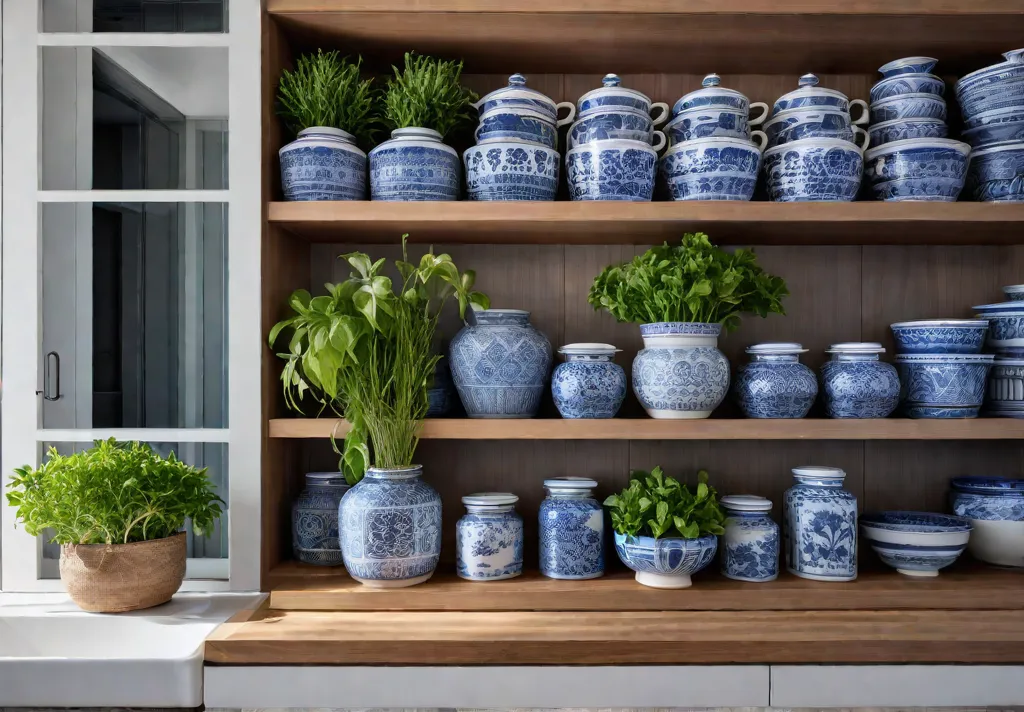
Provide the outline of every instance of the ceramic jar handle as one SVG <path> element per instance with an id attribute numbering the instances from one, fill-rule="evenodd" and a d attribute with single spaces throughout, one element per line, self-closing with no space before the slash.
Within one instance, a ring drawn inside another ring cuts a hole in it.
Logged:
<path id="1" fill-rule="evenodd" d="M 863 151 L 867 150 L 870 140 L 869 134 L 863 129 L 857 126 L 852 126 L 854 137 L 853 142 L 858 145 L 861 150 Z"/>
<path id="2" fill-rule="evenodd" d="M 770 109 L 766 103 L 762 102 L 755 102 L 750 104 L 749 111 L 758 108 L 762 109 L 762 113 L 757 117 L 748 119 L 748 126 L 754 126 L 762 124 L 768 116 Z"/>
<path id="3" fill-rule="evenodd" d="M 751 141 L 755 143 L 759 150 L 763 152 L 768 142 L 767 136 L 763 131 L 755 130 L 750 132 Z"/>
<path id="4" fill-rule="evenodd" d="M 868 123 L 869 119 L 869 112 L 868 105 L 864 100 L 858 99 L 850 100 L 849 109 L 851 117 L 851 123 L 854 125 L 863 125 Z M 852 119 L 852 113 L 854 106 L 860 106 L 862 109 L 861 115 L 855 120 Z"/>
<path id="5" fill-rule="evenodd" d="M 652 134 L 652 147 L 656 152 L 660 152 L 666 145 L 666 136 L 661 130 L 655 130 Z"/>
<path id="6" fill-rule="evenodd" d="M 576 113 L 576 106 L 571 102 L 561 102 L 556 105 L 556 118 L 560 109 L 567 108 L 569 113 L 562 119 L 557 120 L 556 125 L 559 128 L 570 123 L 574 120 Z"/>
<path id="7" fill-rule="evenodd" d="M 657 109 L 661 111 L 656 116 L 652 116 L 652 122 L 653 126 L 658 126 L 667 121 L 670 115 L 670 110 L 667 104 L 663 102 L 659 102 L 651 104 L 651 112 Z"/>

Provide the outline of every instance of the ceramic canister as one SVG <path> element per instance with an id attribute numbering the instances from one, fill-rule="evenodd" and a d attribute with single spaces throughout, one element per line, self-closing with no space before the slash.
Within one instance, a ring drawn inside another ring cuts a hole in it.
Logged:
<path id="1" fill-rule="evenodd" d="M 842 487 L 846 472 L 837 468 L 814 466 L 793 468 L 795 485 L 785 492 L 783 539 L 787 570 L 799 577 L 823 581 L 851 581 L 857 578 L 857 499 Z"/>
<path id="2" fill-rule="evenodd" d="M 452 201 L 458 199 L 461 181 L 461 169 L 458 153 L 452 148 L 443 143 L 439 132 L 424 128 L 405 128 L 392 130 L 391 139 L 373 148 L 369 154 L 371 200 L 394 201 Z"/>
<path id="3" fill-rule="evenodd" d="M 479 493 L 463 497 L 462 501 L 468 512 L 456 524 L 456 568 L 458 576 L 467 580 L 488 581 L 508 579 L 522 574 L 524 546 L 523 521 L 515 510 L 515 505 L 519 498 L 511 493 Z"/>
<path id="4" fill-rule="evenodd" d="M 297 139 L 279 150 L 282 190 L 286 201 L 349 200 L 365 200 L 367 155 L 356 146 L 354 136 L 334 127 L 310 127 L 300 131 Z"/>
<path id="5" fill-rule="evenodd" d="M 733 397 L 748 418 L 804 418 L 814 403 L 818 391 L 817 380 L 813 371 L 799 362 L 799 355 L 808 352 L 799 343 L 764 343 L 748 347 L 745 352 L 751 355 L 751 363 L 738 369 L 733 386 Z"/>
<path id="6" fill-rule="evenodd" d="M 879 343 L 841 343 L 832 345 L 825 353 L 831 354 L 831 360 L 822 365 L 820 373 L 821 386 L 827 416 L 831 418 L 884 418 L 891 414 L 899 404 L 900 382 L 895 366 L 879 361 L 879 355 L 886 351 Z"/>
<path id="7" fill-rule="evenodd" d="M 955 477 L 951 483 L 952 489 L 950 502 L 953 513 L 968 519 L 973 527 L 968 543 L 968 549 L 972 556 L 981 561 L 1000 566 L 1024 567 L 1024 480 L 985 476 Z"/>
<path id="8" fill-rule="evenodd" d="M 537 90 L 526 87 L 527 79 L 523 74 L 517 73 L 510 76 L 507 86 L 494 90 L 483 97 L 474 105 L 482 115 L 490 111 L 500 108 L 524 108 L 541 112 L 553 123 L 560 127 L 572 122 L 576 109 L 574 104 L 570 102 L 561 102 L 556 104 L 553 100 Z M 567 114 L 561 119 L 557 119 L 557 115 L 562 108 L 567 109 Z"/>
<path id="9" fill-rule="evenodd" d="M 304 563 L 326 566 L 335 566 L 343 563 L 338 530 L 338 508 L 341 498 L 350 487 L 341 472 L 312 472 L 305 475 L 306 486 L 292 505 L 292 528 L 293 552 L 296 560 Z"/>
<path id="10" fill-rule="evenodd" d="M 855 125 L 862 125 L 868 122 L 868 104 L 861 99 L 849 100 L 846 95 L 836 90 L 819 87 L 819 78 L 813 74 L 805 74 L 799 78 L 797 89 L 782 96 L 775 102 L 772 108 L 773 116 L 783 111 L 797 108 L 816 107 L 837 109 L 851 114 L 851 123 Z M 854 106 L 859 106 L 861 110 L 856 118 L 852 118 L 852 111 Z"/>
<path id="11" fill-rule="evenodd" d="M 557 366 L 552 374 L 551 387 L 554 402 L 563 418 L 613 418 L 620 408 L 626 393 L 627 384 L 624 369 L 614 362 L 614 355 L 621 350 L 609 344 L 579 343 L 562 346 L 558 351 L 565 357 L 565 362 Z"/>
<path id="12" fill-rule="evenodd" d="M 604 553 L 604 515 L 601 505 L 593 496 L 593 490 L 598 485 L 594 479 L 580 477 L 564 477 L 544 480 L 547 495 L 540 505 L 539 520 L 540 571 L 543 576 L 559 579 L 589 579 L 602 576 L 605 568 Z"/>
<path id="13" fill-rule="evenodd" d="M 645 202 L 652 200 L 655 181 L 657 154 L 650 144 L 643 141 L 616 139 L 592 141 L 569 150 L 566 155 L 566 178 L 571 200 L 611 200 Z"/>
<path id="14" fill-rule="evenodd" d="M 720 503 L 726 514 L 721 546 L 721 571 L 724 576 L 735 580 L 757 582 L 774 581 L 778 575 L 780 536 L 779 526 L 768 516 L 773 503 L 766 498 L 750 495 L 730 495 L 721 498 Z"/>
<path id="15" fill-rule="evenodd" d="M 748 98 L 740 92 L 721 86 L 721 78 L 716 74 L 709 74 L 704 77 L 701 89 L 690 92 L 677 100 L 672 109 L 672 116 L 676 116 L 684 111 L 699 107 L 730 109 L 740 110 L 748 116 L 748 125 L 754 126 L 763 122 L 768 115 L 769 107 L 763 102 L 750 103 Z M 748 115 L 756 108 L 760 113 L 752 118 Z"/>

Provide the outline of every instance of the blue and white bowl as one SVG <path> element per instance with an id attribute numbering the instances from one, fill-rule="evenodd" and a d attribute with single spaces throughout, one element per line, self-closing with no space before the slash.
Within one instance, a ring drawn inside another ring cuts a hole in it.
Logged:
<path id="1" fill-rule="evenodd" d="M 861 125 L 868 122 L 868 104 L 861 99 L 849 100 L 846 95 L 836 90 L 818 87 L 819 79 L 815 74 L 805 74 L 799 78 L 797 89 L 782 96 L 773 104 L 771 116 L 773 116 L 790 109 L 815 107 L 833 109 L 851 114 L 851 123 Z M 852 119 L 852 111 L 855 106 L 860 108 L 860 114 L 856 119 Z"/>
<path id="2" fill-rule="evenodd" d="M 835 138 L 855 143 L 863 149 L 867 147 L 868 137 L 864 130 L 851 124 L 848 112 L 822 108 L 813 107 L 788 110 L 777 114 L 764 124 L 768 148 L 806 138 Z"/>
<path id="3" fill-rule="evenodd" d="M 650 116 L 640 111 L 625 109 L 603 111 L 578 120 L 569 128 L 569 149 L 597 140 L 618 139 L 640 141 L 652 145 L 657 152 L 665 146 L 665 136 L 660 132 L 655 132 Z"/>
<path id="4" fill-rule="evenodd" d="M 671 144 L 703 138 L 714 137 L 750 139 L 751 135 L 747 113 L 741 110 L 710 107 L 698 107 L 678 113 L 664 128 Z"/>
<path id="5" fill-rule="evenodd" d="M 636 572 L 635 580 L 645 586 L 664 589 L 680 589 L 692 586 L 691 575 L 705 568 L 712 561 L 717 550 L 717 536 L 709 534 L 695 539 L 671 538 L 655 538 L 648 536 L 631 536 L 615 532 L 615 549 L 622 563 Z"/>
<path id="6" fill-rule="evenodd" d="M 857 195 L 863 173 L 863 158 L 861 150 L 854 144 L 840 139 L 812 138 L 790 142 L 767 150 L 764 154 L 764 167 L 769 197 L 772 201 L 787 202 L 820 201 L 853 201 Z"/>
<path id="7" fill-rule="evenodd" d="M 979 316 L 988 320 L 989 326 L 987 344 L 991 348 L 1001 352 L 1007 349 L 1018 349 L 1024 347 L 1024 306 L 1017 302 L 1010 302 L 1016 306 L 1004 311 L 988 312 L 980 312 Z"/>
<path id="8" fill-rule="evenodd" d="M 907 354 L 977 354 L 981 352 L 989 325 L 986 319 L 965 320 L 953 319 L 951 320 L 924 320 L 895 323 L 890 326 L 896 343 L 898 353 Z"/>
<path id="9" fill-rule="evenodd" d="M 542 93 L 526 86 L 527 80 L 524 75 L 517 73 L 509 77 L 508 85 L 493 91 L 481 98 L 474 106 L 482 115 L 499 108 L 506 108 L 529 109 L 540 112 L 559 127 L 571 123 L 575 115 L 576 108 L 572 102 L 563 102 L 557 103 Z M 563 108 L 567 109 L 567 115 L 560 120 L 556 119 L 558 112 Z"/>
<path id="10" fill-rule="evenodd" d="M 669 115 L 668 105 L 662 102 L 652 103 L 650 98 L 638 91 L 622 87 L 620 77 L 615 74 L 607 74 L 602 81 L 602 87 L 588 92 L 581 97 L 577 104 L 580 119 L 601 111 L 626 108 L 636 110 L 649 116 L 656 110 L 656 114 L 652 118 L 654 125 L 658 126 L 666 121 Z"/>
<path id="11" fill-rule="evenodd" d="M 964 518 L 948 515 L 906 511 L 891 511 L 874 514 L 862 515 L 859 520 L 864 537 L 885 564 L 908 576 L 929 577 L 937 576 L 939 570 L 952 564 L 966 548 L 972 531 L 971 523 Z"/>
<path id="12" fill-rule="evenodd" d="M 718 74 L 708 74 L 702 81 L 702 88 L 689 93 L 677 100 L 672 108 L 672 117 L 684 111 L 700 107 L 711 108 L 734 109 L 749 114 L 755 108 L 761 110 L 761 114 L 748 120 L 749 126 L 758 125 L 764 121 L 769 111 L 767 104 L 760 102 L 750 103 L 748 98 L 740 92 L 720 86 L 721 80 Z"/>
<path id="13" fill-rule="evenodd" d="M 967 355 L 941 354 L 904 354 L 896 356 L 894 360 L 901 381 L 901 405 L 906 416 L 913 418 L 948 419 L 953 418 L 973 418 L 977 417 L 985 395 L 988 374 L 995 356 L 984 354 Z"/>
<path id="14" fill-rule="evenodd" d="M 962 138 L 974 148 L 978 149 L 1000 143 L 1024 141 L 1024 106 L 1014 106 L 1009 108 L 986 112 L 973 116 L 965 122 Z"/>
<path id="15" fill-rule="evenodd" d="M 964 186 L 970 149 L 967 144 L 949 139 L 924 138 L 895 141 L 868 150 L 865 155 L 865 172 L 873 195 L 877 200 L 952 202 L 956 200 Z"/>
<path id="16" fill-rule="evenodd" d="M 589 343 L 563 345 L 558 351 L 565 357 L 565 362 L 557 366 L 552 374 L 551 385 L 553 400 L 561 416 L 566 419 L 589 418 L 594 419 L 613 418 L 621 406 L 627 391 L 627 381 L 624 369 L 614 362 L 614 357 L 620 350 L 609 344 Z"/>
<path id="17" fill-rule="evenodd" d="M 750 140 L 712 137 L 679 143 L 668 149 L 659 163 L 661 180 L 666 185 L 673 200 L 750 200 L 754 193 L 761 164 L 761 149 Z"/>
<path id="18" fill-rule="evenodd" d="M 877 147 L 890 142 L 909 139 L 932 138 L 946 138 L 948 134 L 948 125 L 942 119 L 898 119 L 896 120 L 883 122 L 872 125 L 868 129 L 871 147 Z"/>
<path id="19" fill-rule="evenodd" d="M 369 152 L 369 164 L 371 200 L 382 201 L 453 201 L 458 199 L 461 183 L 459 155 L 455 150 L 442 142 L 441 134 L 431 129 L 421 128 L 393 129 L 391 139 L 380 144 Z"/>
<path id="20" fill-rule="evenodd" d="M 927 73 L 906 73 L 883 79 L 875 84 L 870 90 L 869 97 L 871 102 L 875 102 L 892 97 L 907 94 L 932 94 L 938 96 L 944 96 L 945 84 L 941 77 Z"/>
<path id="21" fill-rule="evenodd" d="M 285 201 L 355 200 L 365 200 L 367 155 L 356 146 L 354 137 L 346 132 L 332 127 L 310 127 L 299 132 L 298 138 L 279 150 L 282 188 Z"/>
<path id="22" fill-rule="evenodd" d="M 475 132 L 475 137 L 478 143 L 511 141 L 532 142 L 554 150 L 557 142 L 557 130 L 554 122 L 548 119 L 547 115 L 531 109 L 514 108 L 498 108 L 481 115 L 479 124 Z"/>
<path id="23" fill-rule="evenodd" d="M 985 202 L 1024 202 L 1024 141 L 1000 144 L 973 150 L 970 155 L 965 187 L 969 196 L 975 200 Z"/>
<path id="24" fill-rule="evenodd" d="M 920 118 L 934 118 L 945 120 L 947 113 L 946 101 L 941 97 L 931 94 L 917 93 L 919 94 L 903 94 L 873 102 L 870 106 L 870 115 L 872 124 L 899 119 Z"/>
<path id="25" fill-rule="evenodd" d="M 1024 49 L 1018 49 L 1003 54 L 1005 61 L 973 72 L 963 77 L 956 83 L 955 92 L 966 118 L 994 109 L 1023 104 L 1020 100 L 1024 91 Z"/>
<path id="26" fill-rule="evenodd" d="M 569 150 L 566 156 L 566 174 L 571 200 L 609 200 L 643 202 L 652 200 L 656 169 L 657 153 L 650 145 L 639 141 L 608 139 L 589 143 Z"/>
<path id="27" fill-rule="evenodd" d="M 491 201 L 517 201 L 528 200 L 551 201 L 555 199 L 558 184 L 559 154 L 554 150 L 535 143 L 511 141 L 481 143 L 466 150 L 463 155 L 466 174 L 467 194 L 468 200 Z"/>
<path id="28" fill-rule="evenodd" d="M 953 512 L 957 515 L 966 518 L 974 528 L 968 546 L 970 553 L 978 560 L 1000 566 L 1024 567 L 1024 480 L 985 476 L 955 477 L 951 483 L 952 489 L 950 501 Z"/>
<path id="29" fill-rule="evenodd" d="M 927 73 L 931 72 L 938 63 L 937 59 L 929 57 L 916 56 L 897 59 L 887 63 L 878 69 L 884 78 L 888 78 L 908 74 L 914 74 Z"/>

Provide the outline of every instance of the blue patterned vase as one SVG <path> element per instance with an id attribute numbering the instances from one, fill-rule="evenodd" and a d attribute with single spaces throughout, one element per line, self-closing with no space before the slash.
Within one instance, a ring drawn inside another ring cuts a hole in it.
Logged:
<path id="1" fill-rule="evenodd" d="M 391 139 L 380 144 L 369 152 L 371 199 L 381 201 L 453 201 L 458 199 L 460 187 L 460 161 L 457 151 L 442 142 L 442 137 L 437 131 L 423 128 L 406 128 L 392 130 Z"/>
<path id="2" fill-rule="evenodd" d="M 851 581 L 857 578 L 857 499 L 842 487 L 846 472 L 837 468 L 808 466 L 792 469 L 796 484 L 784 493 L 784 546 L 787 570 L 800 577 L 820 581 Z"/>
<path id="3" fill-rule="evenodd" d="M 349 488 L 341 472 L 312 472 L 305 475 L 306 486 L 292 505 L 292 533 L 294 558 L 300 562 L 324 566 L 337 566 L 343 563 L 339 541 L 338 524 L 338 508 L 341 498 Z"/>
<path id="4" fill-rule="evenodd" d="M 730 378 L 729 362 L 717 347 L 717 340 L 721 330 L 721 324 L 674 322 L 662 322 L 640 325 L 645 348 L 639 352 L 634 360 L 632 370 L 634 391 L 641 404 L 652 418 L 665 419 L 690 419 L 707 418 L 728 393 Z"/>
<path id="5" fill-rule="evenodd" d="M 812 370 L 799 362 L 799 354 L 807 352 L 799 343 L 765 343 L 748 347 L 745 352 L 752 355 L 751 363 L 737 370 L 736 379 L 733 386 L 733 397 L 748 418 L 802 418 L 807 415 L 815 400 L 818 390 L 817 380 Z"/>
<path id="6" fill-rule="evenodd" d="M 523 520 L 515 511 L 516 495 L 507 493 L 481 493 L 463 497 L 462 501 L 468 512 L 456 524 L 456 566 L 458 576 L 467 580 L 488 581 L 508 579 L 522 574 L 524 547 Z"/>
<path id="7" fill-rule="evenodd" d="M 831 360 L 822 365 L 820 377 L 826 413 L 829 418 L 885 418 L 893 412 L 899 403 L 900 383 L 895 366 L 879 361 L 879 355 L 886 350 L 878 343 L 842 343 L 833 345 L 825 352 L 832 355 Z"/>
<path id="8" fill-rule="evenodd" d="M 610 344 L 592 344 L 582 343 L 563 346 L 559 351 L 565 358 L 565 362 L 556 367 L 552 375 L 552 393 L 554 402 L 563 418 L 614 418 L 626 395 L 626 376 L 622 367 L 614 363 L 614 354 L 620 351 Z"/>
<path id="9" fill-rule="evenodd" d="M 366 200 L 366 154 L 357 147 L 353 136 L 342 130 L 330 127 L 310 127 L 300 131 L 297 139 L 279 150 L 282 188 L 285 201 L 359 200 Z"/>
<path id="10" fill-rule="evenodd" d="M 404 468 L 390 469 L 369 468 L 363 479 L 349 490 L 342 499 L 339 507 L 340 537 L 345 566 L 354 579 L 372 587 L 386 588 L 411 586 L 428 580 L 436 569 L 441 547 L 441 499 L 436 491 L 421 480 L 422 466 L 415 465 Z"/>
<path id="11" fill-rule="evenodd" d="M 529 311 L 491 309 L 467 312 L 467 325 L 453 339 L 450 346 L 450 360 L 454 381 L 467 415 L 472 418 L 528 418 L 536 415 L 552 364 L 552 349 L 547 337 L 529 324 Z"/>
<path id="12" fill-rule="evenodd" d="M 748 495 L 731 495 L 722 498 L 720 502 L 726 513 L 725 530 L 722 540 L 721 572 L 726 577 L 740 581 L 759 582 L 773 581 L 777 578 L 780 540 L 779 526 L 768 516 L 773 503 L 766 498 Z"/>
<path id="13" fill-rule="evenodd" d="M 565 477 L 545 480 L 544 485 L 548 492 L 540 507 L 539 522 L 540 573 L 550 578 L 579 580 L 601 577 L 604 572 L 604 514 L 601 506 L 592 495 L 592 490 L 598 485 L 593 479 L 578 477 Z"/>

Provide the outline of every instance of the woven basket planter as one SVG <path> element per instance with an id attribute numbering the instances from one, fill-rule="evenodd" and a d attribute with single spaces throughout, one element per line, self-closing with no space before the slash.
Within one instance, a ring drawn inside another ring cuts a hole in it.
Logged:
<path id="1" fill-rule="evenodd" d="M 186 542 L 184 532 L 166 538 L 130 544 L 62 545 L 60 560 L 60 575 L 69 596 L 83 610 L 91 612 L 112 613 L 144 609 L 167 602 L 179 588 L 185 575 L 186 559 Z"/>

